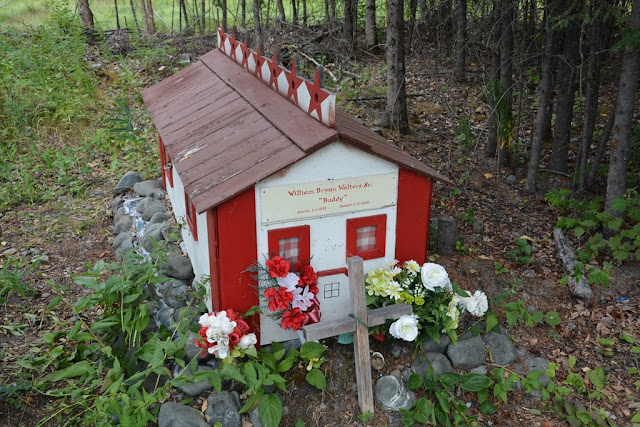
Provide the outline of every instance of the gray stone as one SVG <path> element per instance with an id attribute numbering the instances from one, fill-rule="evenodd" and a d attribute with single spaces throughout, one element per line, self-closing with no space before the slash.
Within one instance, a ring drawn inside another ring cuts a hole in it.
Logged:
<path id="1" fill-rule="evenodd" d="M 153 224 L 162 223 L 169 220 L 170 219 L 168 215 L 166 213 L 162 212 L 157 212 L 149 219 L 149 224 Z"/>
<path id="2" fill-rule="evenodd" d="M 114 224 L 118 222 L 123 216 L 127 215 L 124 206 L 123 208 L 122 206 L 118 208 L 114 214 Z"/>
<path id="3" fill-rule="evenodd" d="M 485 365 L 482 365 L 478 366 L 469 370 L 470 373 L 474 373 L 482 375 L 486 375 L 488 371 L 488 369 Z"/>
<path id="4" fill-rule="evenodd" d="M 458 231 L 455 218 L 450 217 L 442 217 L 438 219 L 438 227 L 436 247 L 436 252 L 440 255 L 451 255 L 456 253 L 456 243 L 458 239 Z"/>
<path id="5" fill-rule="evenodd" d="M 119 234 L 130 230 L 133 224 L 132 218 L 128 215 L 123 215 L 114 225 L 114 231 L 113 229 L 114 234 L 118 235 Z"/>
<path id="6" fill-rule="evenodd" d="M 154 214 L 158 212 L 165 213 L 167 209 L 165 202 L 151 197 L 144 197 L 137 206 L 136 209 L 140 214 L 144 221 L 149 221 Z"/>
<path id="7" fill-rule="evenodd" d="M 13 255 L 19 252 L 14 248 L 10 248 L 3 251 L 2 254 L 6 256 L 11 255 Z"/>
<path id="8" fill-rule="evenodd" d="M 103 64 L 101 63 L 97 62 L 95 63 L 91 63 L 89 66 L 89 68 L 96 71 L 101 70 L 104 68 Z"/>
<path id="9" fill-rule="evenodd" d="M 424 352 L 434 352 L 443 353 L 446 351 L 447 347 L 451 341 L 448 335 L 440 335 L 439 340 L 441 341 L 438 343 L 432 338 L 427 338 L 422 341 L 421 345 Z"/>
<path id="10" fill-rule="evenodd" d="M 126 232 L 119 233 L 115 238 L 112 244 L 112 248 L 116 249 L 120 246 L 126 241 L 130 240 L 131 242 L 132 247 L 133 245 L 133 235 L 128 231 L 124 231 Z"/>
<path id="11" fill-rule="evenodd" d="M 166 307 L 161 309 L 156 313 L 155 318 L 156 322 L 160 325 L 163 325 L 168 328 L 171 328 L 171 325 L 174 324 L 173 318 L 174 308 Z"/>
<path id="12" fill-rule="evenodd" d="M 545 374 L 547 368 L 550 361 L 547 359 L 540 357 L 534 357 L 525 359 L 525 365 L 527 373 L 535 371 L 542 371 L 543 373 L 538 379 L 542 387 L 546 387 L 549 381 L 549 377 Z"/>
<path id="13" fill-rule="evenodd" d="M 127 240 L 123 241 L 115 251 L 115 254 L 117 261 L 122 262 L 126 253 L 134 249 L 133 240 L 132 238 L 131 240 Z"/>
<path id="14" fill-rule="evenodd" d="M 473 232 L 480 235 L 484 234 L 484 223 L 482 219 L 477 218 L 475 219 L 474 219 L 472 227 L 473 227 Z"/>
<path id="15" fill-rule="evenodd" d="M 113 194 L 116 195 L 124 194 L 133 188 L 134 184 L 143 180 L 141 175 L 137 172 L 129 171 L 123 176 L 115 187 L 114 186 Z"/>
<path id="16" fill-rule="evenodd" d="M 134 184 L 133 189 L 139 196 L 144 197 L 151 197 L 159 199 L 164 199 L 165 193 L 162 184 L 162 180 L 146 180 Z"/>
<path id="17" fill-rule="evenodd" d="M 402 380 L 406 383 L 408 383 L 409 380 L 411 376 L 411 375 L 415 374 L 409 369 L 404 369 L 401 374 L 402 378 Z"/>
<path id="18" fill-rule="evenodd" d="M 501 366 L 505 366 L 511 364 L 517 357 L 517 352 L 515 347 L 509 338 L 501 333 L 490 332 L 482 335 L 483 342 L 486 348 L 489 352 L 490 357 L 493 362 Z"/>
<path id="19" fill-rule="evenodd" d="M 508 175 L 506 179 L 506 182 L 510 185 L 515 187 L 516 185 L 517 187 L 517 178 L 513 175 Z"/>
<path id="20" fill-rule="evenodd" d="M 210 390 L 214 387 L 207 381 L 196 383 L 186 383 L 179 387 L 182 392 L 189 396 L 194 397 L 198 396 L 206 391 Z M 207 371 L 213 371 L 214 369 L 208 366 L 198 366 L 198 372 Z M 189 370 L 187 369 L 179 375 L 191 378 L 193 376 Z"/>
<path id="21" fill-rule="evenodd" d="M 179 63 L 183 65 L 189 64 L 191 62 L 190 57 L 190 55 L 185 53 L 186 54 L 181 54 L 179 59 Z"/>
<path id="22" fill-rule="evenodd" d="M 31 253 L 34 255 L 41 255 L 42 253 L 42 251 L 38 249 L 34 248 L 30 248 Z"/>
<path id="23" fill-rule="evenodd" d="M 455 368 L 466 369 L 470 369 L 480 365 L 484 361 L 485 355 L 482 339 L 479 335 L 465 340 L 458 341 L 457 345 L 450 343 L 447 349 L 447 354 L 452 364 Z"/>
<path id="24" fill-rule="evenodd" d="M 111 208 L 111 212 L 114 214 L 121 208 L 123 207 L 124 200 L 122 197 L 118 196 L 113 199 L 110 206 Z"/>
<path id="25" fill-rule="evenodd" d="M 171 279 L 163 283 L 156 284 L 156 290 L 164 297 L 169 296 L 172 289 L 176 288 L 181 289 L 186 288 L 188 291 L 189 282 L 185 280 L 175 279 Z M 174 291 L 174 295 L 176 295 Z"/>
<path id="26" fill-rule="evenodd" d="M 240 400 L 237 392 L 222 391 L 220 394 L 213 392 L 207 400 L 208 406 L 205 413 L 209 418 L 209 422 L 213 425 L 217 422 L 221 423 L 223 427 L 242 427 L 242 417 L 238 412 L 240 408 Z"/>
<path id="27" fill-rule="evenodd" d="M 383 410 L 398 411 L 401 409 L 411 409 L 416 400 L 414 394 L 402 381 L 391 375 L 388 375 L 381 378 L 376 382 L 375 391 L 375 398 L 376 400 Z"/>
<path id="28" fill-rule="evenodd" d="M 169 253 L 167 256 L 167 260 L 162 264 L 160 268 L 163 273 L 168 276 L 171 277 L 184 280 L 190 280 L 195 277 L 191 263 L 189 259 L 173 253 Z"/>
<path id="29" fill-rule="evenodd" d="M 183 347 L 185 352 L 184 360 L 188 363 L 199 355 L 202 349 L 195 345 L 196 334 L 189 332 L 187 344 Z"/>
<path id="30" fill-rule="evenodd" d="M 435 352 L 428 352 L 423 354 L 419 354 L 413 362 L 412 365 L 413 370 L 423 377 L 430 364 L 432 367 L 436 375 L 440 375 L 454 371 L 449 359 L 441 353 Z"/>
<path id="31" fill-rule="evenodd" d="M 249 420 L 253 427 L 263 427 L 263 426 L 259 418 L 258 408 L 255 408 L 248 412 L 249 416 Z"/>
<path id="32" fill-rule="evenodd" d="M 157 223 L 155 224 L 151 224 L 146 227 L 143 235 L 140 239 L 140 244 L 144 246 L 145 249 L 149 251 L 153 250 L 154 246 L 153 242 L 157 243 L 161 243 L 164 239 L 162 232 L 162 228 L 164 227 L 164 223 Z"/>
<path id="33" fill-rule="evenodd" d="M 201 414 L 197 409 L 184 405 L 172 402 L 168 402 L 161 405 L 158 417 L 158 427 L 209 427 L 209 425 L 204 419 Z"/>

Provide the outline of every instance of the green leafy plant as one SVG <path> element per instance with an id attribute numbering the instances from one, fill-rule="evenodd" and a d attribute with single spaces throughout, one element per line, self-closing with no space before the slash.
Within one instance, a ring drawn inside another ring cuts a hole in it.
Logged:
<path id="1" fill-rule="evenodd" d="M 494 264 L 494 272 L 496 275 L 505 274 L 509 272 L 509 269 L 500 262 L 495 261 Z"/>
<path id="2" fill-rule="evenodd" d="M 559 325 L 561 321 L 559 314 L 552 311 L 545 313 L 541 311 L 529 311 L 525 305 L 524 300 L 518 299 L 517 301 L 501 303 L 501 306 L 504 310 L 508 326 L 510 329 L 520 322 L 523 322 L 525 326 L 529 327 L 540 323 L 544 320 L 548 325 L 553 327 Z"/>
<path id="3" fill-rule="evenodd" d="M 531 262 L 531 258 L 532 248 L 528 240 L 521 237 L 516 240 L 517 248 L 507 254 L 510 260 L 517 263 L 522 265 L 527 264 Z"/>

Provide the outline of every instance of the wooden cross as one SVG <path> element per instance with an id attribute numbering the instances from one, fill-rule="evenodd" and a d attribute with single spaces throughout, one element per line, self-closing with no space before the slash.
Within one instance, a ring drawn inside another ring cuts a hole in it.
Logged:
<path id="1" fill-rule="evenodd" d="M 361 413 L 365 414 L 374 412 L 374 406 L 369 349 L 369 337 L 368 328 L 382 324 L 389 320 L 396 319 L 404 315 L 412 314 L 412 306 L 407 304 L 394 304 L 379 309 L 367 310 L 366 305 L 363 264 L 362 258 L 355 256 L 347 260 L 351 305 L 353 317 L 347 317 L 333 321 L 313 324 L 303 327 L 304 338 L 308 341 L 318 340 L 354 331 L 354 347 L 358 400 Z"/>

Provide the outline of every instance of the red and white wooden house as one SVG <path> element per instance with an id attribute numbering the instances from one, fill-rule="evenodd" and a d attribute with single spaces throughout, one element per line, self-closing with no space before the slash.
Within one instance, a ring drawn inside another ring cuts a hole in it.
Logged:
<path id="1" fill-rule="evenodd" d="M 263 263 L 268 255 L 281 254 L 299 264 L 309 262 L 319 275 L 321 322 L 344 317 L 350 310 L 346 259 L 354 254 L 363 258 L 365 271 L 382 266 L 392 259 L 426 261 L 433 179 L 449 181 L 429 167 L 390 144 L 383 138 L 335 108 L 335 96 L 321 87 L 317 74 L 314 82 L 305 80 L 278 64 L 277 58 L 268 59 L 219 29 L 218 48 L 202 56 L 197 62 L 144 91 L 143 97 L 158 130 L 164 184 L 177 219 L 185 222 L 182 233 L 197 279 L 209 275 L 211 288 L 209 308 L 218 311 L 229 307 L 242 313 L 258 303 L 256 284 L 246 269 L 257 260 Z M 260 319 L 260 343 L 294 338 L 295 334 L 283 330 L 266 316 Z"/>

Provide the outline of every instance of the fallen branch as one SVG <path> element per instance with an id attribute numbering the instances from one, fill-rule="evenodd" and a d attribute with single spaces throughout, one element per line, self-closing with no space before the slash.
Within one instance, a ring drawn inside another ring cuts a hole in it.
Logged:
<path id="1" fill-rule="evenodd" d="M 367 96 L 351 98 L 347 99 L 347 101 L 362 101 L 379 100 L 386 99 L 387 95 L 373 95 L 371 96 Z M 428 94 L 407 94 L 406 97 L 424 97 L 428 96 Z M 358 77 L 360 76 L 355 76 Z"/>
<path id="2" fill-rule="evenodd" d="M 570 177 L 572 176 L 568 173 L 554 170 L 549 169 L 539 168 L 539 172 L 543 172 L 550 173 L 567 177 L 571 178 Z"/>
<path id="3" fill-rule="evenodd" d="M 554 228 L 553 233 L 557 246 L 557 255 L 562 261 L 569 274 L 567 276 L 567 282 L 573 295 L 588 302 L 593 298 L 593 292 L 584 276 L 577 282 L 572 275 L 574 271 L 575 261 L 575 255 L 563 233 L 560 228 Z"/>

